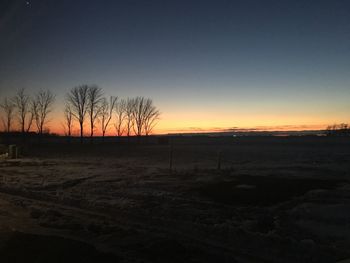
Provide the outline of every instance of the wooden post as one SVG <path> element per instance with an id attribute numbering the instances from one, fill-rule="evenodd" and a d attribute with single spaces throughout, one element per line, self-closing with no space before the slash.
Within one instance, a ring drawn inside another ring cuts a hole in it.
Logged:
<path id="1" fill-rule="evenodd" d="M 16 159 L 17 157 L 17 151 L 16 147 L 17 149 L 16 145 L 10 145 L 9 147 L 9 151 L 8 155 L 10 159 Z"/>
<path id="2" fill-rule="evenodd" d="M 20 154 L 19 155 L 20 151 L 19 147 L 16 147 L 16 150 L 15 155 L 16 153 L 15 159 L 19 159 L 18 158 Z"/>

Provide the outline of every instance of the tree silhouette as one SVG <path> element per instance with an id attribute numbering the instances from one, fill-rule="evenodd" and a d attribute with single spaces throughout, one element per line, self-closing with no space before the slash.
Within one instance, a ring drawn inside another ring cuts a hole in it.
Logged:
<path id="1" fill-rule="evenodd" d="M 102 89 L 97 86 L 89 86 L 88 88 L 87 95 L 88 105 L 88 109 L 87 111 L 89 116 L 90 122 L 90 136 L 91 140 L 92 140 L 94 133 L 95 123 L 98 117 L 100 112 L 100 108 L 103 96 Z"/>
<path id="2" fill-rule="evenodd" d="M 20 89 L 16 94 L 14 98 L 13 99 L 13 103 L 15 104 L 17 111 L 20 128 L 22 133 L 27 132 L 29 132 L 30 129 L 33 121 L 34 115 L 33 109 L 31 106 L 31 98 L 26 94 L 24 89 Z"/>
<path id="3" fill-rule="evenodd" d="M 124 124 L 126 117 L 126 106 L 127 102 L 123 99 L 122 99 L 117 102 L 115 106 L 116 118 L 115 126 L 117 134 L 118 137 L 122 136 L 125 130 Z"/>
<path id="4" fill-rule="evenodd" d="M 135 99 L 127 98 L 125 108 L 125 118 L 126 122 L 125 126 L 126 132 L 126 134 L 129 138 L 131 135 L 131 134 L 134 124 L 134 119 L 135 103 Z"/>
<path id="5" fill-rule="evenodd" d="M 326 129 L 326 135 L 331 136 L 349 136 L 350 134 L 350 127 L 349 125 L 345 123 L 340 123 L 342 124 L 337 124 L 329 125 Z"/>
<path id="6" fill-rule="evenodd" d="M 34 115 L 34 118 L 38 133 L 41 135 L 43 134 L 43 130 L 45 125 L 47 121 L 48 114 L 52 111 L 52 106 L 55 100 L 55 95 L 52 94 L 51 91 L 47 90 L 46 91 L 40 90 L 32 101 L 32 107 Z"/>
<path id="7" fill-rule="evenodd" d="M 137 97 L 133 99 L 133 106 L 132 115 L 134 123 L 133 127 L 134 133 L 137 136 L 141 136 L 142 134 L 142 130 L 144 122 L 145 110 L 145 99 L 142 97 Z"/>
<path id="8" fill-rule="evenodd" d="M 15 109 L 15 105 L 12 100 L 5 97 L 0 105 L 0 107 L 3 111 L 5 116 L 2 119 L 4 126 L 6 132 L 10 132 L 11 130 L 13 119 L 13 117 Z"/>
<path id="9" fill-rule="evenodd" d="M 72 133 L 73 121 L 73 115 L 71 107 L 72 106 L 68 103 L 66 103 L 64 113 L 64 123 L 65 135 L 69 137 L 71 137 Z"/>
<path id="10" fill-rule="evenodd" d="M 72 115 L 76 118 L 79 123 L 80 129 L 80 139 L 81 143 L 83 142 L 84 132 L 84 123 L 88 108 L 88 91 L 89 87 L 86 85 L 83 85 L 72 88 L 70 91 L 67 95 L 67 100 L 68 102 L 71 106 L 71 111 Z"/>
<path id="11" fill-rule="evenodd" d="M 101 123 L 102 137 L 104 138 L 109 125 L 112 118 L 114 109 L 118 99 L 119 98 L 111 96 L 109 99 L 109 101 L 105 98 L 102 99 L 100 107 L 100 117 Z"/>
<path id="12" fill-rule="evenodd" d="M 151 99 L 142 97 L 136 97 L 134 100 L 133 107 L 133 111 L 134 127 L 133 125 L 134 132 L 136 136 L 141 136 L 142 134 L 149 135 L 153 129 L 160 115 L 160 113 L 153 104 L 153 102 Z"/>
<path id="13" fill-rule="evenodd" d="M 80 85 L 73 88 L 67 92 L 65 99 L 63 119 L 62 125 L 66 136 L 72 137 L 72 128 L 75 120 L 79 123 L 80 133 L 80 141 L 83 143 L 85 125 L 88 116 L 90 131 L 90 137 L 92 142 L 97 122 L 100 125 L 103 139 L 114 119 L 113 124 L 116 130 L 117 136 L 121 136 L 125 135 L 129 137 L 133 135 L 137 136 L 150 135 L 160 117 L 160 113 L 151 99 L 140 96 L 132 98 L 122 99 L 112 96 L 108 98 L 104 97 L 102 89 L 95 85 L 91 86 L 87 85 Z M 52 111 L 56 96 L 49 90 L 40 90 L 32 97 L 27 94 L 24 89 L 18 90 L 13 98 L 3 98 L 0 104 L 1 120 L 6 131 L 10 132 L 13 126 L 13 119 L 18 119 L 19 125 L 19 129 L 23 134 L 30 131 L 34 124 L 37 134 L 42 135 L 49 121 L 48 116 Z"/>
<path id="14" fill-rule="evenodd" d="M 144 132 L 146 136 L 150 135 L 157 123 L 160 117 L 160 113 L 158 109 L 154 106 L 152 100 L 148 99 L 149 100 L 149 104 L 148 102 L 145 113 L 144 128 Z"/>

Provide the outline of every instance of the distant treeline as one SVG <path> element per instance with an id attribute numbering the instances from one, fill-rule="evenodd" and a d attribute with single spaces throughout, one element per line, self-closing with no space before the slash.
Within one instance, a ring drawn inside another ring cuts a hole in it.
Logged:
<path id="1" fill-rule="evenodd" d="M 64 134 L 70 138 L 73 134 L 73 126 L 78 125 L 81 142 L 85 134 L 84 128 L 88 123 L 89 131 L 89 136 L 92 140 L 96 131 L 100 131 L 103 138 L 112 125 L 116 136 L 135 136 L 150 135 L 158 121 L 160 116 L 160 112 L 150 98 L 138 97 L 122 99 L 115 96 L 105 97 L 102 89 L 95 85 L 81 85 L 71 89 L 66 95 L 63 112 L 63 121 L 62 126 Z M 49 133 L 49 116 L 52 112 L 56 96 L 49 90 L 41 90 L 34 95 L 30 95 L 26 93 L 25 89 L 19 89 L 13 97 L 3 97 L 0 104 L 3 132 L 9 133 L 14 132 L 18 132 L 22 134 L 36 133 L 40 135 Z"/>
<path id="2" fill-rule="evenodd" d="M 329 136 L 350 136 L 350 126 L 348 124 L 342 123 L 343 124 L 339 124 L 329 125 L 326 130 L 326 135 Z"/>

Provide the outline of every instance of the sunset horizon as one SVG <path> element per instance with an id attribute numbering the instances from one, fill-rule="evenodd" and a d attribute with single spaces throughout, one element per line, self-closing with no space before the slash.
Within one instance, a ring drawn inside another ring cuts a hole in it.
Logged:
<path id="1" fill-rule="evenodd" d="M 350 263 L 350 0 L 0 0 L 0 263 L 229 263 Z"/>
<path id="2" fill-rule="evenodd" d="M 257 1 L 205 1 L 199 4 L 193 1 L 151 1 L 147 2 L 119 1 L 92 2 L 78 1 L 24 1 L 18 0 L 4 2 L 0 19 L 0 55 L 1 59 L 0 82 L 0 99 L 13 97 L 18 90 L 23 89 L 32 97 L 40 90 L 49 90 L 56 95 L 46 128 L 55 133 L 62 134 L 63 115 L 66 95 L 74 87 L 85 84 L 100 86 L 105 97 L 115 96 L 120 99 L 133 98 L 139 96 L 152 99 L 161 114 L 153 133 L 191 132 L 229 129 L 234 126 L 243 129 L 285 129 L 298 130 L 323 129 L 329 125 L 350 122 L 350 107 L 348 101 L 350 96 L 349 51 L 348 3 L 341 1 L 334 2 L 321 1 L 306 3 L 293 2 Z M 107 132 L 113 135 L 113 120 Z"/>

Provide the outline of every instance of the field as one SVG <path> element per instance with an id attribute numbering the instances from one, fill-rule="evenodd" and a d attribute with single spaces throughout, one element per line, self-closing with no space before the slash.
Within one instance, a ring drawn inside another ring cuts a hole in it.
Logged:
<path id="1" fill-rule="evenodd" d="M 172 138 L 171 143 L 162 145 L 150 141 L 132 142 L 98 142 L 85 144 L 56 142 L 26 145 L 21 159 L 0 161 L 0 262 L 253 262 L 340 262 L 350 257 L 350 138 L 308 137 L 238 137 L 234 138 L 186 137 Z"/>

